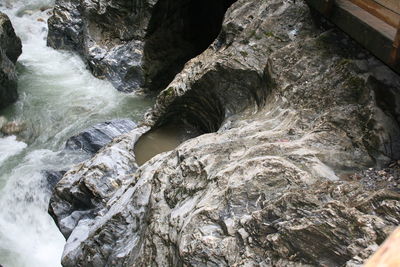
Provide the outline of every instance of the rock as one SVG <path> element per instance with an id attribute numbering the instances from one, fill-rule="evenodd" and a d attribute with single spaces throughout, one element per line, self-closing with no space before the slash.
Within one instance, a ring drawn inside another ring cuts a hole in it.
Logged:
<path id="1" fill-rule="evenodd" d="M 372 168 L 355 173 L 349 176 L 351 180 L 360 180 L 364 187 L 375 190 L 388 189 L 400 192 L 400 165 L 396 164 L 390 164 L 389 166 L 383 169 L 377 168 Z"/>
<path id="2" fill-rule="evenodd" d="M 67 171 L 60 171 L 47 170 L 43 171 L 44 176 L 46 177 L 47 185 L 50 191 L 52 191 L 56 185 Z"/>
<path id="3" fill-rule="evenodd" d="M 68 139 L 66 143 L 66 149 L 75 150 L 82 150 L 89 153 L 93 154 L 109 143 L 114 138 L 118 136 L 128 132 L 132 130 L 136 127 L 136 124 L 130 120 L 126 119 L 116 119 L 108 122 L 100 123 L 87 129 L 76 135 Z"/>
<path id="4" fill-rule="evenodd" d="M 126 183 L 132 178 L 130 174 L 135 171 L 138 167 L 135 160 L 135 156 L 133 152 L 134 144 L 141 135 L 148 130 L 148 127 L 136 128 L 132 131 L 116 138 L 109 144 L 101 150 L 92 158 L 70 169 L 55 186 L 50 202 L 49 212 L 65 237 L 69 236 L 76 225 L 82 218 L 92 218 L 105 204 L 107 199 L 111 198 L 118 188 L 126 186 Z"/>
<path id="5" fill-rule="evenodd" d="M 15 64 L 19 56 L 22 52 L 22 47 L 21 40 L 16 35 L 13 28 L 8 16 L 0 12 L 0 110 L 6 107 L 17 100 L 18 96 L 17 89 L 17 76 L 15 68 Z"/>
<path id="6" fill-rule="evenodd" d="M 21 122 L 13 121 L 12 122 L 8 122 L 3 125 L 0 130 L 1 130 L 2 133 L 6 135 L 13 135 L 18 134 L 25 130 L 26 128 L 26 127 L 25 123 Z"/>
<path id="7" fill-rule="evenodd" d="M 57 185 L 51 199 L 49 210 L 67 241 L 62 258 L 62 266 L 360 266 L 400 222 L 400 194 L 390 186 L 390 180 L 370 186 L 370 178 L 361 176 L 353 180 L 339 178 L 352 171 L 376 168 L 387 163 L 396 152 L 390 149 L 394 140 L 400 140 L 400 130 L 395 115 L 399 98 L 400 78 L 389 69 L 336 29 L 326 31 L 313 23 L 309 10 L 303 1 L 269 0 L 239 0 L 227 10 L 219 36 L 208 49 L 185 64 L 184 68 L 159 95 L 153 110 L 146 115 L 146 121 L 153 129 L 172 122 L 191 125 L 204 134 L 184 142 L 174 150 L 157 155 L 138 169 L 132 149 L 139 135 L 132 132 L 115 140 L 88 161 L 68 172 Z M 378 83 L 392 93 L 392 107 L 388 110 L 377 97 Z"/>
<path id="8" fill-rule="evenodd" d="M 168 0 L 164 1 L 152 0 L 145 0 L 140 2 L 127 0 L 118 0 L 110 2 L 104 1 L 100 4 L 94 0 L 56 0 L 54 14 L 48 21 L 49 26 L 48 45 L 54 48 L 76 51 L 82 56 L 95 76 L 109 79 L 119 91 L 132 91 L 142 87 L 147 87 L 154 90 L 163 89 L 183 67 L 186 61 L 202 52 L 215 38 L 219 32 L 223 16 L 228 6 L 235 1 L 229 0 L 207 0 L 204 4 L 196 1 L 178 0 Z M 117 31 L 114 26 L 118 25 Z M 204 20 L 205 15 L 208 19 Z"/>
<path id="9" fill-rule="evenodd" d="M 0 117 L 0 130 L 8 121 L 5 117 L 1 116 Z"/>
<path id="10" fill-rule="evenodd" d="M 72 150 L 83 151 L 90 154 L 90 155 L 94 154 L 109 143 L 115 138 L 132 130 L 138 126 L 132 121 L 128 119 L 116 119 L 106 122 L 97 124 L 68 139 L 65 146 L 65 150 Z M 51 192 L 67 171 L 63 170 L 60 171 L 56 170 L 44 170 L 43 173 L 46 178 L 48 186 Z"/>
<path id="11" fill-rule="evenodd" d="M 131 91 L 142 86 L 144 74 L 141 66 L 143 46 L 143 40 L 146 33 L 145 28 L 148 23 L 149 16 L 145 14 L 151 9 L 155 1 L 147 1 L 143 4 L 125 0 L 119 0 L 108 3 L 104 2 L 99 6 L 96 1 L 64 0 L 57 0 L 54 10 L 53 15 L 48 21 L 49 28 L 48 41 L 48 45 L 54 48 L 70 50 L 78 52 L 83 57 L 95 76 L 102 78 L 108 78 L 119 91 Z M 116 31 L 114 25 L 119 25 Z"/>

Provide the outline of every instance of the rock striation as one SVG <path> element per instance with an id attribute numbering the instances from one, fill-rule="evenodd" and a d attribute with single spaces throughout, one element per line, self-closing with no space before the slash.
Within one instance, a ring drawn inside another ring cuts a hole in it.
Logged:
<path id="1" fill-rule="evenodd" d="M 94 154 L 100 150 L 103 147 L 112 141 L 116 137 L 128 132 L 134 129 L 137 125 L 132 121 L 128 119 L 116 119 L 113 120 L 97 124 L 83 131 L 76 135 L 69 138 L 66 143 L 66 149 L 71 150 L 81 150 L 86 152 L 90 154 Z"/>
<path id="2" fill-rule="evenodd" d="M 67 172 L 56 187 L 50 202 L 50 212 L 67 240 L 62 260 L 63 266 L 359 266 L 400 222 L 400 193 L 391 186 L 370 186 L 370 181 L 353 173 L 372 167 L 382 166 L 392 158 L 398 159 L 400 134 L 398 121 L 400 78 L 389 69 L 337 30 L 321 28 L 312 18 L 309 8 L 301 1 L 277 0 L 238 0 L 226 12 L 219 35 L 208 49 L 185 64 L 184 68 L 159 95 L 153 110 L 146 115 L 146 122 L 154 128 L 174 122 L 189 124 L 205 134 L 184 142 L 174 150 L 157 155 L 137 169 L 132 147 L 140 134 L 134 131 L 115 140 L 90 159 Z"/>
<path id="3" fill-rule="evenodd" d="M 21 40 L 16 35 L 13 28 L 10 20 L 6 14 L 0 12 L 0 110 L 6 107 L 17 100 L 18 96 L 17 87 L 17 76 L 15 68 L 15 64 L 18 58 L 22 52 L 22 47 Z"/>
<path id="4" fill-rule="evenodd" d="M 57 224 L 64 236 L 68 237 L 79 221 L 84 218 L 93 218 L 98 211 L 102 209 L 107 199 L 112 197 L 116 190 L 127 183 L 131 178 L 131 174 L 138 168 L 133 151 L 134 144 L 143 133 L 148 130 L 148 127 L 139 127 L 128 133 L 115 138 L 112 142 L 99 151 L 94 157 L 82 163 L 63 174 L 62 178 L 57 184 L 54 190 L 49 209 L 50 213 L 55 220 Z M 56 174 L 55 178 L 61 178 Z"/>
<path id="5" fill-rule="evenodd" d="M 86 159 L 92 156 L 108 144 L 115 138 L 131 131 L 138 126 L 132 121 L 128 119 L 115 119 L 105 122 L 96 124 L 71 137 L 66 141 L 65 148 L 61 153 L 65 153 L 69 151 L 76 151 Z M 57 183 L 60 181 L 67 171 L 63 170 L 43 170 L 42 172 L 45 177 L 47 182 L 46 185 L 52 191 Z"/>

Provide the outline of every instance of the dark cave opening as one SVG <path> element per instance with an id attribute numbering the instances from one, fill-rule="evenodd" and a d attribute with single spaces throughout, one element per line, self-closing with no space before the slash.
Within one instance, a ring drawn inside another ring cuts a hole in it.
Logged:
<path id="1" fill-rule="evenodd" d="M 201 1 L 197 0 L 159 0 L 156 5 L 149 25 L 146 43 L 144 50 L 144 57 L 145 61 L 144 68 L 147 74 L 146 79 L 146 87 L 152 90 L 159 90 L 163 89 L 171 82 L 175 75 L 181 71 L 185 63 L 203 52 L 217 37 L 221 30 L 223 20 L 226 10 L 237 0 L 205 0 Z"/>

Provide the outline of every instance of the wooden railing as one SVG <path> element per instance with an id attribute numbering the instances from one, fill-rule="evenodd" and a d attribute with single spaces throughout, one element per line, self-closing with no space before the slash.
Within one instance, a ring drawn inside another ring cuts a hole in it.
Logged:
<path id="1" fill-rule="evenodd" d="M 400 74 L 400 0 L 305 0 L 311 7 L 321 13 L 330 20 L 369 50 L 393 69 Z"/>
<path id="2" fill-rule="evenodd" d="M 391 11 L 398 13 L 396 14 L 400 14 L 400 1 L 398 0 L 374 0 L 374 1 L 383 6 L 387 8 L 388 9 L 393 10 Z"/>
<path id="3" fill-rule="evenodd" d="M 389 64 L 395 64 L 398 62 L 400 53 L 400 0 L 349 0 L 354 4 L 365 10 L 383 21 L 389 25 L 397 29 L 396 34 L 393 41 L 392 49 L 390 57 Z"/>
<path id="4" fill-rule="evenodd" d="M 379 0 L 354 0 L 350 0 L 352 3 L 358 6 L 367 11 L 373 15 L 377 17 L 393 27 L 397 27 L 399 25 L 400 21 L 400 10 L 397 10 L 394 2 L 389 2 L 389 0 L 380 0 L 381 2 L 386 1 L 387 5 L 386 6 L 379 3 Z M 400 3 L 400 0 L 395 0 L 396 2 Z"/>

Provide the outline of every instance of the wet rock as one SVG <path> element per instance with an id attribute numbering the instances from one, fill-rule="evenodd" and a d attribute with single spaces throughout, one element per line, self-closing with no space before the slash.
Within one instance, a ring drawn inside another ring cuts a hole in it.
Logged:
<path id="1" fill-rule="evenodd" d="M 3 125 L 0 130 L 1 130 L 2 133 L 6 135 L 15 135 L 20 133 L 26 129 L 26 124 L 22 122 L 12 121 L 13 122 L 8 122 Z"/>
<path id="2" fill-rule="evenodd" d="M 17 88 L 17 76 L 15 68 L 15 64 L 19 56 L 22 52 L 22 47 L 21 40 L 16 36 L 10 20 L 9 20 L 8 16 L 0 12 L 0 109 L 4 108 L 16 101 L 18 97 Z"/>
<path id="3" fill-rule="evenodd" d="M 130 120 L 126 119 L 116 119 L 108 122 L 100 123 L 87 129 L 80 133 L 68 139 L 66 143 L 66 149 L 75 150 L 82 150 L 89 153 L 94 154 L 110 142 L 116 137 L 132 130 L 136 127 L 136 124 Z"/>
<path id="4" fill-rule="evenodd" d="M 234 0 L 209 0 L 205 1 L 169 0 L 164 1 L 154 0 L 137 1 L 119 0 L 108 2 L 104 1 L 100 4 L 93 0 L 56 0 L 53 16 L 48 21 L 49 26 L 48 45 L 54 48 L 70 50 L 80 53 L 95 76 L 109 79 L 119 91 L 132 91 L 142 87 L 146 87 L 154 90 L 163 89 L 183 67 L 187 60 L 197 55 L 207 48 L 219 33 L 223 16 L 227 8 Z M 208 19 L 204 20 L 207 15 Z"/>
<path id="5" fill-rule="evenodd" d="M 50 191 L 52 191 L 56 185 L 61 179 L 66 172 L 67 171 L 58 171 L 47 170 L 43 171 L 43 173 L 46 178 L 47 184 Z"/>
<path id="6" fill-rule="evenodd" d="M 326 31 L 314 25 L 308 8 L 303 1 L 269 0 L 240 0 L 229 8 L 225 16 L 220 35 L 210 47 L 200 55 L 186 63 L 184 68 L 160 94 L 152 111 L 146 115 L 147 123 L 155 128 L 173 122 L 192 125 L 205 134 L 186 141 L 172 151 L 159 154 L 137 169 L 131 149 L 138 136 L 124 135 L 102 150 L 92 159 L 76 167 L 64 176 L 57 186 L 50 202 L 50 211 L 67 240 L 62 259 L 63 266 L 240 266 L 356 266 L 362 263 L 400 222 L 400 194 L 383 182 L 376 188 L 361 180 L 340 179 L 345 174 L 383 165 L 394 155 L 387 145 L 400 138 L 400 132 L 395 114 L 400 94 L 400 78 L 337 30 Z M 391 89 L 394 106 L 386 110 L 377 102 L 375 78 Z M 117 152 L 125 154 L 115 160 L 109 157 Z"/>
<path id="7" fill-rule="evenodd" d="M 115 138 L 119 136 L 129 132 L 138 126 L 132 121 L 128 119 L 117 119 L 106 122 L 97 124 L 68 139 L 66 143 L 64 153 L 66 149 L 67 150 L 83 151 L 88 154 L 93 155 L 108 144 Z M 46 178 L 47 185 L 52 192 L 56 185 L 61 179 L 67 171 L 63 170 L 44 170 L 43 173 Z"/>
<path id="8" fill-rule="evenodd" d="M 94 157 L 70 169 L 57 184 L 54 189 L 50 202 L 49 208 L 49 212 L 65 237 L 69 236 L 76 225 L 82 218 L 93 218 L 100 209 L 106 204 L 106 200 L 112 197 L 117 189 L 125 186 L 133 178 L 130 174 L 134 172 L 138 167 L 136 163 L 135 156 L 133 152 L 134 144 L 141 135 L 148 130 L 148 127 L 140 127 L 116 138 L 109 144 L 98 152 Z"/>
<path id="9" fill-rule="evenodd" d="M 133 1 L 120 0 L 108 3 L 104 2 L 99 6 L 96 1 L 58 0 L 54 9 L 53 16 L 49 18 L 48 22 L 49 26 L 48 45 L 54 48 L 76 51 L 82 55 L 94 75 L 101 78 L 108 78 L 119 91 L 131 91 L 142 86 L 144 74 L 141 66 L 143 45 L 142 42 L 146 33 L 145 27 L 148 23 L 149 17 L 148 13 L 156 1 L 147 1 L 144 4 Z M 118 25 L 117 31 L 114 25 Z"/>

